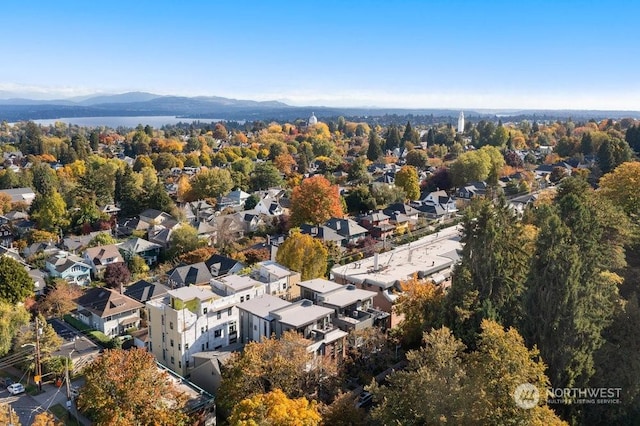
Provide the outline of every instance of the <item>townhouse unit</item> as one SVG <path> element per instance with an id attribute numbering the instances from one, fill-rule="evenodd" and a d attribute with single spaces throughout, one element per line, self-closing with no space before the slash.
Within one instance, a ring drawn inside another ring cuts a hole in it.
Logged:
<path id="1" fill-rule="evenodd" d="M 389 317 L 387 313 L 373 309 L 373 302 L 376 292 L 357 288 L 354 284 L 343 285 L 321 278 L 300 282 L 301 298 L 313 301 L 317 305 L 333 309 L 332 323 L 342 330 L 347 331 L 364 329 L 376 325 L 384 325 L 383 320 Z"/>
<path id="2" fill-rule="evenodd" d="M 238 310 L 235 306 L 242 300 L 250 300 L 264 293 L 264 286 L 252 286 L 230 293 L 226 294 L 210 286 L 188 286 L 168 291 L 165 297 L 147 302 L 147 318 L 149 326 L 149 349 L 160 363 L 175 372 L 184 376 L 194 367 L 193 355 L 199 352 L 216 350 L 238 342 Z"/>
<path id="3" fill-rule="evenodd" d="M 294 300 L 298 298 L 300 294 L 300 290 L 298 284 L 301 278 L 300 273 L 290 270 L 274 261 L 269 260 L 256 263 L 251 275 L 252 278 L 265 284 L 267 288 L 267 293 L 284 298 L 288 300 Z"/>
<path id="4" fill-rule="evenodd" d="M 315 305 L 312 301 L 304 299 L 292 303 L 271 295 L 266 294 L 257 298 L 238 304 L 240 319 L 240 336 L 242 344 L 274 336 L 279 339 L 285 332 L 290 331 L 296 332 L 310 341 L 307 350 L 317 357 L 323 356 L 341 360 L 345 354 L 345 341 L 348 333 L 334 326 L 331 321 L 331 317 L 334 312 L 331 308 Z"/>

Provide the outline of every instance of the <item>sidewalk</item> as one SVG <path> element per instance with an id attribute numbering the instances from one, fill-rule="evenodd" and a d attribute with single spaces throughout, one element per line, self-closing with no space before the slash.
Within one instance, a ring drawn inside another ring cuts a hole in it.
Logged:
<path id="1" fill-rule="evenodd" d="M 50 409 L 53 405 L 59 404 L 63 407 L 67 407 L 66 387 L 64 386 L 59 388 L 49 383 L 44 383 L 42 387 L 43 392 L 37 395 L 32 395 L 32 397 L 43 409 Z M 87 426 L 93 425 L 88 418 L 77 412 L 74 401 L 72 401 L 72 407 L 71 411 L 74 417 L 76 417 L 82 425 Z"/>

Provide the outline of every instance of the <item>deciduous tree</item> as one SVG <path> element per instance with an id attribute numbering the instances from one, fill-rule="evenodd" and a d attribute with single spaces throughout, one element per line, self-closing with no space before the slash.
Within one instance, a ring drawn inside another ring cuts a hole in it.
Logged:
<path id="1" fill-rule="evenodd" d="M 229 419 L 230 424 L 236 426 L 246 426 L 268 424 L 283 426 L 311 426 L 318 425 L 321 419 L 318 410 L 314 401 L 309 401 L 304 397 L 293 399 L 288 398 L 286 394 L 279 389 L 277 389 L 265 394 L 258 394 L 250 398 L 245 399 L 235 406 Z"/>
<path id="2" fill-rule="evenodd" d="M 291 222 L 296 226 L 305 223 L 316 224 L 320 224 L 325 222 L 332 217 L 343 217 L 342 206 L 337 186 L 333 186 L 325 177 L 316 175 L 310 178 L 303 180 L 302 183 L 293 190 L 291 201 Z"/>
<path id="3" fill-rule="evenodd" d="M 605 175 L 599 181 L 600 190 L 598 192 L 599 195 L 608 199 L 616 205 L 621 207 L 628 216 L 637 222 L 640 211 L 640 193 L 637 188 L 640 182 L 640 162 L 626 162 L 615 168 L 612 172 Z"/>
<path id="4" fill-rule="evenodd" d="M 406 195 L 409 200 L 415 200 L 419 198 L 420 194 L 420 186 L 417 172 L 415 167 L 407 165 L 402 167 L 396 174 L 395 179 L 395 185 L 402 189 Z"/>
<path id="5" fill-rule="evenodd" d="M 23 265 L 17 261 L 7 256 L 2 256 L 0 259 L 0 300 L 7 302 L 11 304 L 16 304 L 22 302 L 29 296 L 33 294 L 34 288 L 34 283 Z"/>
<path id="6" fill-rule="evenodd" d="M 216 198 L 227 193 L 233 188 L 233 183 L 230 172 L 226 169 L 215 169 L 203 170 L 194 176 L 191 182 L 192 191 L 194 199 Z"/>
<path id="7" fill-rule="evenodd" d="M 33 201 L 31 207 L 31 217 L 37 224 L 39 228 L 55 232 L 69 225 L 67 206 L 64 200 L 57 190 L 53 189 L 50 193 L 43 195 L 38 194 Z"/>
<path id="8" fill-rule="evenodd" d="M 167 373 L 158 369 L 153 355 L 142 348 L 129 350 L 107 350 L 85 369 L 85 383 L 78 399 L 78 406 L 81 411 L 90 415 L 97 425 L 127 426 L 134 424 L 180 426 L 191 424 L 188 417 L 183 411 L 187 397 L 176 389 Z"/>
<path id="9" fill-rule="evenodd" d="M 282 183 L 282 178 L 278 169 L 270 162 L 263 163 L 256 164 L 254 171 L 251 173 L 250 180 L 250 185 L 253 190 L 257 191 L 280 186 Z"/>
<path id="10" fill-rule="evenodd" d="M 61 426 L 64 424 L 58 421 L 50 412 L 46 411 L 37 414 L 34 418 L 34 420 L 31 426 Z M 9 424 L 13 424 L 16 425 L 16 423 L 9 422 Z"/>
<path id="11" fill-rule="evenodd" d="M 50 285 L 49 290 L 39 304 L 39 311 L 43 313 L 46 317 L 56 317 L 60 318 L 75 309 L 77 305 L 74 300 L 82 295 L 82 290 L 77 285 L 70 283 L 63 279 L 57 279 Z"/>
<path id="12" fill-rule="evenodd" d="M 106 266 L 103 278 L 107 287 L 117 289 L 131 280 L 131 274 L 125 263 L 121 262 L 111 263 Z"/>
<path id="13" fill-rule="evenodd" d="M 424 332 L 433 328 L 439 328 L 442 324 L 442 313 L 444 301 L 444 293 L 441 287 L 437 286 L 432 281 L 421 281 L 414 277 L 413 279 L 401 282 L 402 292 L 394 305 L 395 311 L 404 318 L 399 325 L 397 331 L 404 344 L 409 347 L 417 347 L 421 343 Z"/>
<path id="14" fill-rule="evenodd" d="M 292 231 L 290 235 L 278 249 L 276 259 L 280 263 L 290 269 L 301 273 L 301 280 L 307 280 L 325 276 L 327 265 L 327 260 L 328 252 L 320 240 L 318 240 L 309 235 L 300 233 L 299 231 Z"/>
<path id="15" fill-rule="evenodd" d="M 188 224 L 183 224 L 171 233 L 169 244 L 170 247 L 169 252 L 170 257 L 172 258 L 197 249 L 201 247 L 206 243 L 198 238 L 197 230 L 192 226 Z"/>
<path id="16" fill-rule="evenodd" d="M 13 340 L 18 331 L 29 323 L 30 315 L 23 305 L 13 304 L 0 300 L 0 356 L 3 356 L 11 349 Z"/>

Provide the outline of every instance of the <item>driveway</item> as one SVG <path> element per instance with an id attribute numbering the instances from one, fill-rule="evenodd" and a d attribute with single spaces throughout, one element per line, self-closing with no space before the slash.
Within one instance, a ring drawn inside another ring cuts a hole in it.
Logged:
<path id="1" fill-rule="evenodd" d="M 74 365 L 74 370 L 86 364 L 96 357 L 99 353 L 100 348 L 88 338 L 68 324 L 61 320 L 57 319 L 51 319 L 46 321 L 53 327 L 57 334 L 65 340 L 60 349 L 51 355 L 58 356 L 71 357 Z"/>
<path id="2" fill-rule="evenodd" d="M 29 395 L 25 393 L 17 395 L 11 395 L 3 386 L 0 390 L 0 404 L 9 404 L 17 414 L 21 424 L 27 426 L 31 425 L 36 415 L 45 410 Z"/>

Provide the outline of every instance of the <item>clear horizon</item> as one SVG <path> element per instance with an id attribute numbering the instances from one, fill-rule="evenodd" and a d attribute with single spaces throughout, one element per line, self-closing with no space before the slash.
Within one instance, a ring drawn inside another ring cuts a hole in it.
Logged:
<path id="1" fill-rule="evenodd" d="M 640 60 L 640 29 L 634 21 L 640 6 L 631 0 L 608 3 L 568 1 L 511 2 L 495 1 L 485 5 L 467 1 L 403 1 L 392 3 L 376 1 L 364 6 L 333 1 L 300 3 L 291 1 L 260 2 L 256 1 L 210 2 L 188 0 L 177 4 L 165 1 L 89 3 L 74 1 L 9 2 L 0 18 L 0 38 L 7 41 L 4 47 L 5 66 L 0 69 L 0 100 L 15 96 L 37 99 L 57 99 L 98 94 L 111 94 L 138 91 L 181 96 L 218 96 L 261 101 L 276 100 L 295 106 L 478 109 L 529 109 L 640 110 L 640 82 L 636 74 Z"/>

